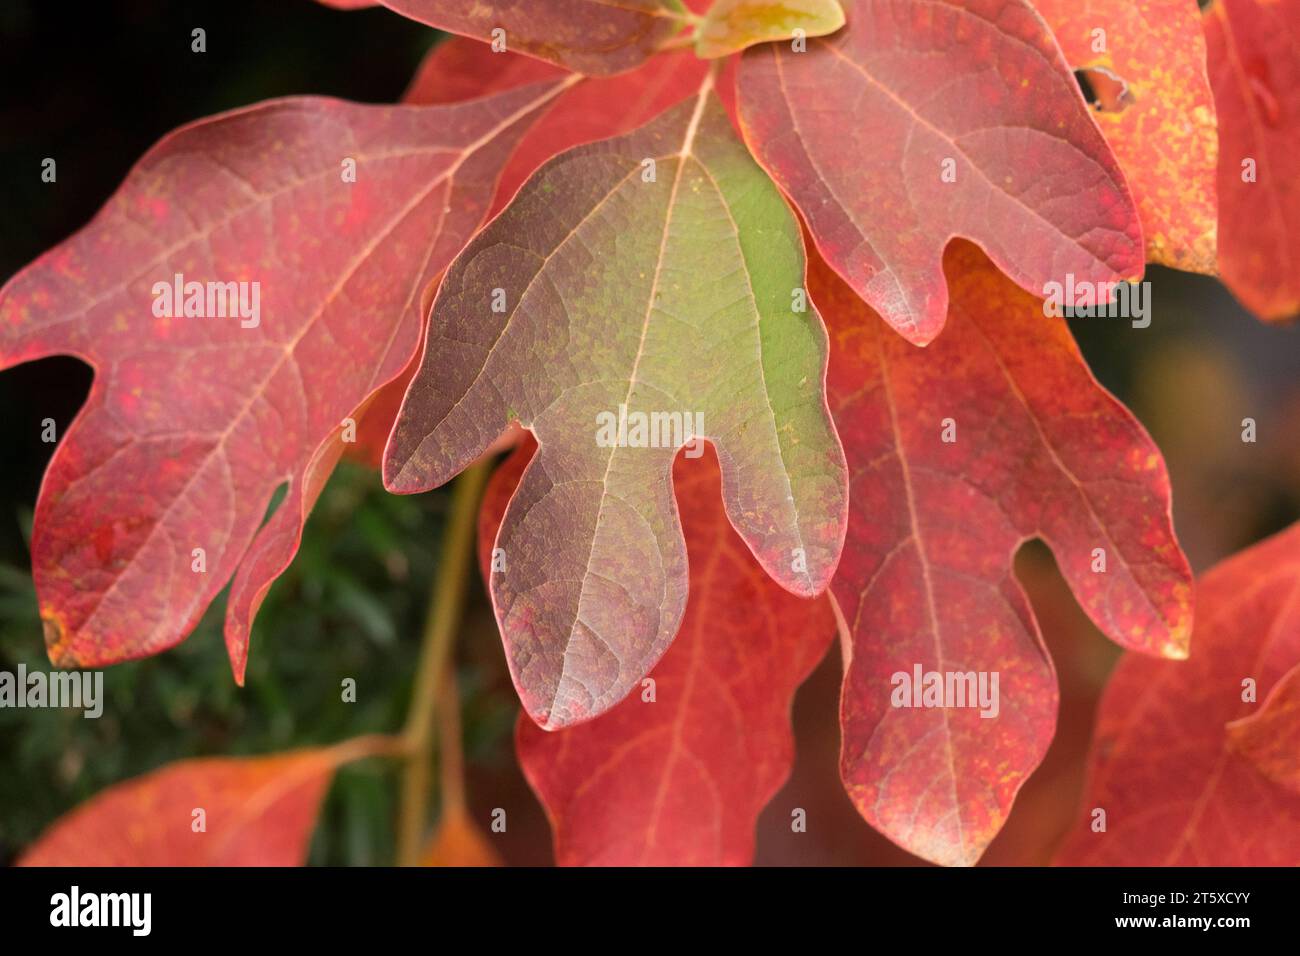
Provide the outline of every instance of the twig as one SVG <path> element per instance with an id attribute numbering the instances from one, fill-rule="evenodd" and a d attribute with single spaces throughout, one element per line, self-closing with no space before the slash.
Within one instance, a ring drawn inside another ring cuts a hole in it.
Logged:
<path id="1" fill-rule="evenodd" d="M 445 816 L 464 811 L 466 805 L 459 689 L 455 667 L 449 667 L 445 675 L 439 700 L 438 737 L 438 755 L 442 812 Z"/>
<path id="2" fill-rule="evenodd" d="M 403 773 L 397 832 L 397 858 L 400 866 L 418 865 L 427 823 L 432 757 L 439 692 L 444 685 L 456 633 L 460 625 L 469 571 L 472 566 L 478 507 L 491 465 L 483 460 L 463 472 L 453 487 L 448 523 L 443 535 L 443 545 L 427 616 L 410 709 L 403 735 L 409 757 Z"/>

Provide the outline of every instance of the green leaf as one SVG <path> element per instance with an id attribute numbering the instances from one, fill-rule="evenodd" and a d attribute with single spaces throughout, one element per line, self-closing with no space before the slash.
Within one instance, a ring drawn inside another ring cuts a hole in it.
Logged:
<path id="1" fill-rule="evenodd" d="M 751 159 L 707 82 L 697 95 L 630 134 L 570 150 L 545 164 L 452 265 L 435 301 L 427 351 L 403 403 L 384 463 L 385 484 L 394 492 L 418 492 L 447 481 L 482 452 L 516 414 L 542 446 L 511 503 L 497 538 L 505 567 L 492 574 L 492 592 L 514 680 L 527 711 L 543 726 L 558 727 L 590 718 L 614 705 L 651 669 L 678 630 L 687 596 L 686 554 L 671 485 L 672 462 L 682 446 L 691 457 L 702 451 L 687 426 L 717 446 L 727 515 L 769 574 L 793 593 L 813 595 L 827 587 L 844 535 L 847 494 L 843 456 L 824 401 L 827 332 L 803 292 L 806 259 L 797 223 L 774 186 Z M 639 435 L 641 417 L 659 426 Z"/>

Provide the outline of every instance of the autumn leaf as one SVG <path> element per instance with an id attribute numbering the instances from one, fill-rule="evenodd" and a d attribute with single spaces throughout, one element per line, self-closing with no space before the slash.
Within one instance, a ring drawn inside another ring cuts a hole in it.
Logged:
<path id="1" fill-rule="evenodd" d="M 1096 84 L 1115 83 L 1115 102 L 1094 114 L 1125 174 L 1139 210 L 1148 260 L 1183 270 L 1215 275 L 1217 207 L 1215 185 L 1218 140 L 1213 99 L 1206 73 L 1205 45 L 1197 0 L 1033 0 L 1034 6 L 1051 27 L 1069 64 Z"/>
<path id="2" fill-rule="evenodd" d="M 826 586 L 838 558 L 845 511 L 842 459 L 822 393 L 826 343 L 819 316 L 803 306 L 803 246 L 792 214 L 731 132 L 730 123 L 706 84 L 695 97 L 629 135 L 572 150 L 545 164 L 502 213 L 456 259 L 436 298 L 426 352 L 390 440 L 384 470 L 386 487 L 400 493 L 422 491 L 450 479 L 514 418 L 534 432 L 542 446 L 505 516 L 498 542 L 507 559 L 491 590 L 516 686 L 530 716 L 549 729 L 588 719 L 616 704 L 652 668 L 678 630 L 686 599 L 686 556 L 668 477 L 679 447 L 698 456 L 702 435 L 719 448 L 727 513 L 769 574 L 797 594 L 816 594 Z"/>
<path id="3" fill-rule="evenodd" d="M 1271 759 L 1256 765 L 1259 752 L 1240 752 L 1241 738 L 1232 731 L 1256 720 L 1281 740 L 1297 740 L 1295 707 L 1280 707 L 1295 693 L 1294 669 L 1300 661 L 1300 524 L 1292 527 L 1220 563 L 1197 581 L 1198 620 L 1189 661 L 1172 664 L 1129 653 L 1121 660 L 1110 679 L 1100 707 L 1090 761 L 1090 778 L 1077 826 L 1057 857 L 1066 865 L 1300 866 L 1300 793 L 1270 778 Z M 1295 775 L 1296 749 L 1287 754 L 1290 774 Z"/>
<path id="4" fill-rule="evenodd" d="M 1300 0 L 1217 0 L 1203 13 L 1209 72 L 1218 115 L 1220 148 L 1217 183 L 1219 203 L 1219 267 L 1222 280 L 1247 309 L 1265 320 L 1292 319 L 1300 310 L 1300 163 Z"/>
<path id="5" fill-rule="evenodd" d="M 687 22 L 681 0 L 507 0 L 490 4 L 479 0 L 320 0 L 327 5 L 348 9 L 379 5 L 432 27 L 479 40 L 504 44 L 502 52 L 517 51 L 590 75 L 609 75 L 634 68 L 661 49 Z"/>
<path id="6" fill-rule="evenodd" d="M 650 675 L 653 701 L 644 687 L 592 722 L 548 734 L 522 714 L 515 735 L 521 766 L 552 821 L 557 861 L 562 865 L 747 865 L 753 860 L 756 817 L 786 779 L 794 756 L 789 713 L 794 692 L 824 655 L 837 628 L 826 597 L 806 601 L 788 594 L 769 579 L 729 523 L 719 501 L 719 470 L 712 452 L 697 462 L 679 456 L 674 468 L 676 496 L 683 518 L 691 572 L 690 596 L 680 632 Z M 486 578 L 491 579 L 492 545 L 509 500 L 534 450 L 531 442 L 519 449 L 493 476 L 480 517 L 480 556 Z"/>
<path id="7" fill-rule="evenodd" d="M 913 853 L 942 864 L 972 864 L 999 830 L 1022 783 L 1038 764 L 1054 732 L 1057 694 L 1054 672 L 1023 589 L 1012 575 L 1013 556 L 1024 541 L 1037 536 L 1047 543 L 1082 607 L 1106 634 L 1126 647 L 1169 656 L 1185 656 L 1191 620 L 1189 569 L 1172 533 L 1168 479 L 1158 450 L 1138 423 L 1090 374 L 1063 320 L 1044 317 L 1042 303 L 1017 288 L 965 242 L 948 253 L 947 280 L 952 293 L 945 333 L 923 351 L 892 334 L 818 256 L 810 264 L 810 290 L 834 337 L 827 389 L 850 469 L 851 517 L 842 561 L 831 588 L 851 632 L 841 702 L 841 773 L 852 801 L 873 826 Z M 917 668 L 924 674 L 973 673 L 999 684 L 983 706 L 916 707 L 920 688 L 896 697 L 902 687 L 913 686 Z"/>
<path id="8" fill-rule="evenodd" d="M 836 0 L 714 0 L 696 30 L 695 50 L 699 57 L 708 59 L 724 57 L 759 43 L 789 39 L 797 35 L 804 37 L 825 35 L 837 31 L 845 22 L 844 11 Z"/>
<path id="9" fill-rule="evenodd" d="M 1026 0 L 853 0 L 845 5 L 849 25 L 832 37 L 809 40 L 805 54 L 771 43 L 745 52 L 738 75 L 738 106 L 745 138 L 754 155 L 800 209 L 823 256 L 860 296 L 912 343 L 925 345 L 940 332 L 948 308 L 941 255 L 956 235 L 973 240 L 1021 287 L 1042 295 L 1049 282 L 1106 283 L 1139 277 L 1144 269 L 1141 227 L 1126 183 L 1047 27 Z"/>
<path id="10" fill-rule="evenodd" d="M 156 771 L 108 788 L 54 823 L 19 861 L 24 866 L 132 867 L 143 866 L 296 866 L 304 864 L 323 797 L 340 765 L 388 750 L 387 738 L 358 738 L 333 747 L 299 750 L 265 757 L 192 759 L 170 764 Z"/>
<path id="11" fill-rule="evenodd" d="M 89 226 L 33 263 L 0 290 L 0 368 L 58 353 L 79 356 L 98 372 L 87 405 L 59 444 L 37 503 L 32 548 L 35 579 L 51 660 L 60 665 L 98 666 L 157 652 L 180 642 L 234 574 L 225 634 L 236 676 L 242 680 L 250 622 L 270 584 L 293 558 L 306 514 L 348 439 L 350 418 L 376 389 L 399 375 L 414 353 L 422 324 L 416 306 L 422 289 L 443 269 L 485 217 L 498 173 L 528 122 L 563 86 L 552 82 L 457 106 L 416 108 L 363 106 L 313 97 L 274 101 L 197 122 L 173 133 L 148 152 Z M 262 518 L 278 486 L 288 485 L 288 495 L 265 523 Z"/>

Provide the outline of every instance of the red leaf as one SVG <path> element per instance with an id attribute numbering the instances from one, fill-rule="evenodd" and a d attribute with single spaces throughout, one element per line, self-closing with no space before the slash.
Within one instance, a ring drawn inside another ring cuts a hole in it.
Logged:
<path id="1" fill-rule="evenodd" d="M 1204 13 L 1209 73 L 1218 113 L 1220 148 L 1218 172 L 1219 222 L 1219 263 L 1222 280 L 1246 307 L 1265 321 L 1291 318 L 1300 310 L 1300 163 L 1300 0 L 1216 0 Z"/>
<path id="2" fill-rule="evenodd" d="M 1139 865 L 1300 866 L 1300 794 L 1268 778 L 1295 777 L 1300 751 L 1291 748 L 1285 765 L 1266 760 L 1261 767 L 1234 747 L 1234 730 L 1254 720 L 1295 742 L 1297 710 L 1274 710 L 1295 692 L 1294 669 L 1300 661 L 1300 524 L 1225 560 L 1199 579 L 1197 586 L 1198 620 L 1189 661 L 1170 664 L 1131 654 L 1121 660 L 1110 679 L 1098 715 L 1081 820 L 1057 858 L 1067 865 Z M 1243 701 L 1245 679 L 1254 680 L 1260 703 Z M 1092 832 L 1095 809 L 1105 810 L 1105 832 Z M 1286 728 L 1273 723 L 1286 715 Z"/>
<path id="3" fill-rule="evenodd" d="M 296 866 L 304 864 L 322 800 L 339 765 L 379 752 L 386 745 L 377 738 L 360 738 L 331 748 L 303 750 L 256 758 L 206 758 L 181 761 L 103 791 L 59 820 L 26 852 L 19 864 L 29 866 Z M 204 829 L 196 832 L 200 818 L 194 811 L 201 810 Z"/>
<path id="4" fill-rule="evenodd" d="M 1066 58 L 1074 68 L 1087 71 L 1095 87 L 1110 84 L 1117 99 L 1094 115 L 1128 178 L 1141 218 L 1149 261 L 1207 274 L 1216 273 L 1216 218 L 1215 174 L 1218 146 L 1213 98 L 1206 73 L 1205 46 L 1197 0 L 1033 0 L 1034 6 L 1052 28 Z"/>
<path id="5" fill-rule="evenodd" d="M 1144 269 L 1141 227 L 1122 172 L 1099 131 L 1050 32 L 1026 0 L 857 0 L 846 4 L 849 25 L 831 37 L 809 40 L 804 54 L 773 43 L 746 52 L 739 73 L 739 113 L 750 150 L 802 211 L 819 250 L 835 270 L 898 331 L 915 344 L 929 343 L 943 327 L 948 297 L 942 269 L 942 250 L 955 235 L 975 240 L 1016 283 L 1041 295 L 1048 282 L 1111 282 L 1139 277 Z"/>
<path id="6" fill-rule="evenodd" d="M 653 55 L 686 24 L 679 0 L 510 0 L 490 4 L 479 0 L 320 0 L 327 5 L 347 10 L 380 5 L 426 25 L 483 41 L 493 40 L 496 29 L 509 51 L 517 51 L 590 75 L 608 75 L 632 69 Z"/>
<path id="7" fill-rule="evenodd" d="M 843 739 L 840 769 L 850 796 L 868 822 L 913 853 L 944 864 L 973 863 L 998 831 L 1020 786 L 1039 762 L 1053 732 L 1057 697 L 1054 673 L 1028 602 L 1011 572 L 1014 553 L 1031 536 L 1046 540 L 1080 603 L 1103 632 L 1127 647 L 1175 656 L 1184 654 L 1190 623 L 1190 572 L 1172 533 L 1168 480 L 1158 451 L 1139 424 L 1090 375 L 1063 320 L 1045 318 L 1041 303 L 1019 290 L 970 245 L 960 243 L 948 253 L 947 280 L 953 292 L 947 329 L 923 351 L 894 336 L 817 256 L 810 265 L 811 292 L 835 336 L 827 387 L 850 467 L 850 522 L 843 558 L 831 588 L 852 632 L 841 704 Z M 984 719 L 977 709 L 891 707 L 895 674 L 911 674 L 918 663 L 925 672 L 999 672 L 998 716 Z M 1105 574 L 1092 571 L 1095 547 L 1105 550 Z"/>
<path id="8" fill-rule="evenodd" d="M 148 152 L 92 224 L 14 277 L 0 292 L 0 368 L 57 353 L 81 356 L 98 372 L 90 398 L 53 457 L 37 506 L 32 547 L 35 579 L 51 658 L 56 664 L 96 666 L 155 653 L 179 642 L 234 574 L 225 633 L 236 677 L 242 680 L 250 623 L 266 591 L 295 553 L 304 519 L 343 446 L 340 427 L 378 387 L 399 375 L 415 352 L 421 323 L 415 307 L 422 290 L 459 250 L 485 216 L 499 171 L 532 115 L 561 88 L 551 83 L 457 106 L 416 108 L 363 106 L 316 98 L 278 100 L 200 121 L 172 133 Z M 252 328 L 239 318 L 157 317 L 155 288 L 170 285 L 176 273 L 196 282 L 249 282 L 260 290 L 261 320 Z M 276 487 L 288 482 L 288 496 L 263 527 L 258 526 Z M 356 160 L 356 182 L 343 181 L 343 160 Z"/>
<path id="9" fill-rule="evenodd" d="M 752 862 L 756 817 L 788 776 L 794 753 L 789 713 L 794 692 L 825 654 L 836 628 L 827 598 L 796 599 L 770 580 L 730 524 L 720 503 L 719 470 L 712 452 L 699 462 L 677 459 L 673 477 L 686 536 L 691 572 L 690 600 L 674 644 L 651 672 L 656 700 L 650 704 L 637 691 L 609 712 L 584 725 L 547 733 L 522 714 L 515 734 L 521 766 L 551 818 L 558 862 L 563 865 L 740 865 Z M 508 502 L 534 449 L 529 441 L 493 477 L 480 519 L 480 555 L 486 577 L 490 574 L 491 548 Z"/>

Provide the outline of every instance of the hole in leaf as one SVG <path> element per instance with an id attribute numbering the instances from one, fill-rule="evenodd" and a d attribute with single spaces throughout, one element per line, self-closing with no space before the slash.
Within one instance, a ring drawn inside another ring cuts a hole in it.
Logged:
<path id="1" fill-rule="evenodd" d="M 1133 103 L 1135 99 L 1125 80 L 1106 67 L 1094 66 L 1073 71 L 1086 101 L 1095 109 L 1102 112 L 1121 112 Z"/>

